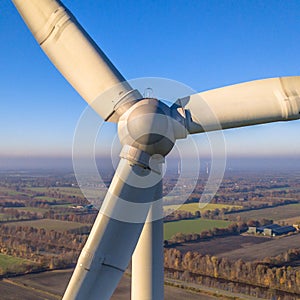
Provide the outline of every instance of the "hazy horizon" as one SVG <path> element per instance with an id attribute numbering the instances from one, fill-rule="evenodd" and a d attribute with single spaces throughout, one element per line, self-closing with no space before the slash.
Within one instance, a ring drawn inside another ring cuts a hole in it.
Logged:
<path id="1" fill-rule="evenodd" d="M 245 171 L 262 170 L 283 170 L 300 171 L 300 160 L 298 156 L 283 157 L 283 156 L 239 156 L 231 157 L 226 158 L 226 170 L 238 171 L 241 170 Z M 68 170 L 73 171 L 72 158 L 70 157 L 49 157 L 43 156 L 33 157 L 35 156 L 27 157 L 16 156 L 14 157 L 7 157 L 0 156 L 0 171 L 11 170 L 33 170 L 37 169 L 52 170 Z M 99 168 L 103 168 L 105 170 L 113 170 L 113 164 L 110 157 L 103 156 L 101 157 L 97 157 L 97 163 Z M 206 168 L 207 164 L 210 165 L 211 159 L 208 157 L 200 157 L 200 161 L 201 169 Z M 172 170 L 177 168 L 178 159 L 170 158 L 168 160 L 168 167 Z M 193 157 L 184 158 L 181 163 L 186 163 L 188 167 L 194 163 Z"/>

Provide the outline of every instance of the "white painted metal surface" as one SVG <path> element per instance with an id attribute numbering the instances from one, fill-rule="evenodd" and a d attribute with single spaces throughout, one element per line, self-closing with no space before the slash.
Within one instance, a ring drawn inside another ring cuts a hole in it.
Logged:
<path id="1" fill-rule="evenodd" d="M 280 121 L 300 119 L 300 76 L 293 77 L 283 77 L 252 81 L 207 91 L 178 100 L 178 101 L 184 108 L 189 110 L 195 123 L 199 124 L 202 128 L 196 126 L 189 131 L 192 133 L 245 126 Z"/>
<path id="2" fill-rule="evenodd" d="M 137 165 L 133 164 L 126 159 L 121 159 L 105 199 L 104 211 L 101 209 L 86 243 L 79 257 L 76 267 L 63 298 L 65 300 L 80 300 L 85 299 L 94 300 L 99 299 L 104 300 L 110 298 L 129 263 L 137 243 L 143 227 L 143 223 L 134 223 L 130 222 L 132 212 L 129 205 L 126 207 L 121 204 L 125 201 L 137 203 L 141 202 L 145 203 L 149 202 L 149 205 L 134 212 L 140 214 L 138 219 L 145 221 L 153 199 L 158 190 L 161 191 L 161 175 L 156 173 L 152 174 L 157 178 L 157 184 L 147 188 L 143 187 L 134 187 L 124 182 L 132 182 L 132 178 L 139 176 L 141 181 L 143 177 L 147 181 L 147 174 L 151 171 Z M 118 210 L 122 220 L 127 214 L 128 222 L 113 219 L 109 213 L 114 212 L 114 218 L 118 217 Z"/>
<path id="3" fill-rule="evenodd" d="M 131 300 L 135 300 L 164 300 L 164 284 L 163 239 L 163 220 L 162 218 L 155 221 L 145 223 L 144 227 L 132 258 Z M 162 196 L 162 184 L 158 190 L 157 188 L 155 199 L 160 199 Z M 164 214 L 162 205 L 151 209 L 161 210 L 160 215 Z M 152 219 L 151 214 L 156 214 L 159 212 L 150 210 L 148 219 Z"/>
<path id="4" fill-rule="evenodd" d="M 102 51 L 89 36 L 67 9 L 60 2 L 53 0 L 13 0 L 16 7 L 34 36 L 44 51 L 55 66 L 75 89 L 95 110 L 102 118 L 106 120 L 110 118 L 118 101 L 132 89 L 119 72 L 113 65 Z M 98 100 L 95 107 L 92 103 L 95 99 L 105 91 L 108 93 L 100 104 Z M 142 96 L 134 91 L 132 95 L 133 100 Z"/>

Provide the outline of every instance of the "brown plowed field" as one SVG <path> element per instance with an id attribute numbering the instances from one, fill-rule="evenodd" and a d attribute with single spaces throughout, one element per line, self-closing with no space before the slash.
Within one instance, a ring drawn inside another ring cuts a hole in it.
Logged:
<path id="1" fill-rule="evenodd" d="M 20 300 L 18 299 L 27 300 L 56 300 L 61 299 L 72 272 L 72 270 L 61 270 L 57 271 L 53 271 L 36 274 L 31 274 L 13 278 L 6 280 L 0 280 L 0 292 L 1 290 L 0 299 L 3 300 Z M 175 287 L 165 286 L 165 299 L 172 300 L 179 300 L 183 299 L 190 300 L 210 300 L 223 299 L 201 294 L 189 292 Z M 111 300 L 126 300 L 130 299 L 130 278 L 125 275 L 121 281 Z"/>
<path id="2" fill-rule="evenodd" d="M 218 257 L 226 257 L 232 260 L 242 259 L 246 261 L 260 260 L 266 257 L 275 256 L 292 248 L 300 248 L 300 234 L 296 234 L 291 236 L 278 237 L 274 238 L 260 237 L 244 235 L 217 238 L 206 241 L 202 241 L 197 243 L 189 243 L 178 246 L 175 247 L 183 252 L 192 251 L 196 251 L 202 254 L 207 254 L 214 255 Z"/>

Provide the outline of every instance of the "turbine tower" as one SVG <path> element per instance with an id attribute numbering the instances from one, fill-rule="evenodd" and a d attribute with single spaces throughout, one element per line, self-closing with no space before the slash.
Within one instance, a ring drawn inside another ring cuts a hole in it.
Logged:
<path id="1" fill-rule="evenodd" d="M 274 78 L 249 82 L 208 91 L 182 98 L 169 107 L 158 99 L 143 97 L 140 92 L 131 87 L 102 51 L 88 35 L 60 0 L 12 0 L 16 7 L 39 44 L 56 67 L 79 93 L 105 121 L 118 123 L 118 134 L 123 147 L 120 156 L 120 161 L 92 230 L 79 258 L 72 277 L 65 292 L 63 299 L 67 300 L 100 299 L 110 299 L 133 255 L 132 288 L 132 300 L 163 300 L 163 232 L 162 209 L 162 166 L 165 157 L 172 149 L 177 139 L 185 139 L 188 134 L 195 134 L 203 132 L 279 121 L 295 120 L 300 118 L 300 77 L 292 77 Z M 136 218 L 135 222 L 125 221 L 134 213 Z M 153 222 L 153 214 L 162 215 Z M 102 101 L 94 101 L 97 97 Z M 104 93 L 105 97 L 98 97 Z"/>

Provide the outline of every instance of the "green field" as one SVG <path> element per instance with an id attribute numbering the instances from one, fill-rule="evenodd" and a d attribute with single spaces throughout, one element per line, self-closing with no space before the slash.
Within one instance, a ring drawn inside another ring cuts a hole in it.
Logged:
<path id="1" fill-rule="evenodd" d="M 215 228 L 226 228 L 231 223 L 228 221 L 218 220 L 198 219 L 195 219 L 191 220 L 184 220 L 172 222 L 168 222 L 164 224 L 164 239 L 169 239 L 174 235 L 177 233 L 199 233 L 203 231 L 208 230 Z"/>
<path id="2" fill-rule="evenodd" d="M 189 204 L 184 204 L 181 206 L 174 205 L 170 205 L 164 206 L 164 208 L 165 210 L 170 209 L 174 210 L 174 209 L 186 211 L 194 213 L 196 211 L 200 211 L 202 212 L 208 210 L 213 210 L 217 209 L 221 210 L 222 208 L 226 208 L 231 209 L 235 207 L 236 208 L 242 208 L 241 206 L 237 206 L 221 204 L 213 204 L 209 203 L 204 205 L 202 203 L 200 207 L 199 204 L 200 203 L 187 203 Z"/>
<path id="3" fill-rule="evenodd" d="M 9 220 L 10 221 L 16 220 L 18 219 L 13 216 L 9 214 L 1 213 L 0 214 L 0 221 L 4 221 L 5 222 Z"/>
<path id="4" fill-rule="evenodd" d="M 8 216 L 9 217 L 11 216 L 1 213 L 0 213 L 0 221 L 6 221 Z"/>
<path id="5" fill-rule="evenodd" d="M 243 221 L 250 220 L 250 219 L 259 220 L 264 218 L 269 219 L 276 221 L 287 219 L 289 218 L 300 217 L 300 203 L 296 204 L 293 204 L 275 207 L 273 208 L 268 208 L 257 210 L 248 211 L 239 213 L 232 214 L 228 214 L 228 217 L 233 216 L 240 216 Z"/>
<path id="6" fill-rule="evenodd" d="M 52 202 L 56 201 L 58 202 L 63 200 L 54 197 L 42 196 L 38 196 L 33 198 L 35 199 L 33 200 L 43 200 L 48 202 Z"/>
<path id="7" fill-rule="evenodd" d="M 49 210 L 50 209 L 45 208 L 35 207 L 15 207 L 17 208 L 13 208 L 19 211 L 22 211 L 36 213 L 34 212 L 39 213 L 43 213 Z"/>
<path id="8" fill-rule="evenodd" d="M 33 207 L 21 207 L 16 208 L 18 211 L 22 211 L 36 213 L 44 213 L 50 210 L 51 209 L 61 209 L 62 211 L 67 208 L 72 208 L 72 204 L 69 204 L 65 203 L 63 204 L 59 204 L 51 205 L 47 208 Z"/>
<path id="9" fill-rule="evenodd" d="M 9 256 L 11 255 L 0 254 L 0 274 L 2 273 L 6 273 L 7 271 L 16 272 L 24 272 L 26 268 L 26 265 L 35 265 L 35 263 L 29 260 L 23 259 L 17 257 Z"/>
<path id="10" fill-rule="evenodd" d="M 11 255 L 0 254 L 0 267 L 4 269 L 5 269 L 13 265 L 19 265 L 29 261 L 17 257 L 9 256 Z"/>
<path id="11" fill-rule="evenodd" d="M 65 231 L 78 228 L 85 226 L 84 224 L 76 222 L 65 221 L 49 219 L 42 219 L 40 220 L 36 220 L 24 221 L 8 223 L 7 225 L 10 226 L 28 226 L 40 229 L 41 228 L 48 230 Z"/>
<path id="12" fill-rule="evenodd" d="M 35 192 L 44 193 L 55 193 L 55 192 L 68 196 L 72 196 L 83 197 L 81 190 L 77 187 L 55 187 L 47 188 L 41 187 L 37 187 L 35 188 L 28 188 L 31 190 Z M 49 198 L 54 198 L 55 200 L 55 197 L 51 197 Z"/>
<path id="13" fill-rule="evenodd" d="M 66 208 L 72 208 L 73 206 L 73 204 L 69 203 L 61 203 L 63 204 L 59 204 L 51 205 L 50 208 L 52 209 L 63 208 L 61 209 Z"/>

